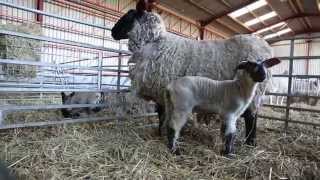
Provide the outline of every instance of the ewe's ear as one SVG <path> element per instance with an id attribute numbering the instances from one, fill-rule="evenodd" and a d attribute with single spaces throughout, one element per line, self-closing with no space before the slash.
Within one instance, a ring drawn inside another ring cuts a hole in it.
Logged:
<path id="1" fill-rule="evenodd" d="M 137 14 L 138 16 L 142 16 L 143 15 L 146 8 L 147 1 L 146 3 L 146 1 L 148 0 L 140 0 L 136 5 Z"/>
<path id="2" fill-rule="evenodd" d="M 236 68 L 237 69 L 245 69 L 248 63 L 248 61 L 241 61 Z"/>
<path id="3" fill-rule="evenodd" d="M 144 14 L 144 10 L 145 11 L 151 12 L 151 11 L 154 7 L 154 6 L 157 2 L 157 0 L 139 0 L 136 6 L 136 10 L 137 10 L 139 16 L 143 15 Z"/>
<path id="4" fill-rule="evenodd" d="M 72 92 L 69 96 L 71 97 L 75 95 L 75 92 Z"/>
<path id="5" fill-rule="evenodd" d="M 265 60 L 261 63 L 267 68 L 269 68 L 274 66 L 275 65 L 279 64 L 281 61 L 277 58 L 272 58 Z"/>

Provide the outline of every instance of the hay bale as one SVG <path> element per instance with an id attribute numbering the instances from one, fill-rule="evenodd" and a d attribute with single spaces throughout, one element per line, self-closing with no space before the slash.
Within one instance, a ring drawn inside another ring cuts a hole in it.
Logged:
<path id="1" fill-rule="evenodd" d="M 19 37 L 4 35 L 0 35 L 0 58 L 7 59 L 18 59 L 30 61 L 40 61 L 40 57 L 39 53 L 41 46 L 41 42 L 37 40 L 33 40 Z M 4 79 L 9 80 L 20 78 L 32 78 L 36 77 L 37 66 L 22 65 L 5 64 L 0 66 L 0 73 Z M 18 32 L 35 35 L 41 35 L 41 25 L 24 23 L 19 25 L 12 24 L 0 25 L 0 29 Z"/>

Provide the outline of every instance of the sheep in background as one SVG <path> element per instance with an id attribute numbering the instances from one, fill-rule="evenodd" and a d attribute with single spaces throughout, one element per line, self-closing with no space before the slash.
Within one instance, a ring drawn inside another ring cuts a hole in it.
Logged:
<path id="1" fill-rule="evenodd" d="M 62 102 L 62 104 L 66 105 L 71 104 L 102 104 L 104 101 L 104 95 L 103 93 L 89 92 L 73 92 L 69 94 L 67 94 L 63 92 L 61 92 Z M 103 108 L 99 107 L 94 107 L 92 108 L 88 107 L 86 108 L 63 108 L 61 109 L 62 115 L 66 118 L 76 118 L 82 116 L 86 116 L 93 113 L 94 112 L 98 112 Z"/>
<path id="2" fill-rule="evenodd" d="M 117 40 L 124 39 L 129 39 L 128 45 L 131 52 L 133 53 L 129 61 L 131 63 L 135 63 L 134 68 L 130 68 L 129 74 L 132 81 L 132 86 L 137 90 L 137 95 L 147 100 L 154 100 L 162 111 L 165 107 L 163 98 L 165 87 L 172 81 L 183 76 L 201 76 L 219 80 L 231 79 L 234 75 L 234 70 L 240 61 L 244 60 L 255 61 L 258 59 L 267 59 L 273 56 L 272 50 L 266 41 L 254 35 L 237 35 L 227 40 L 207 41 L 197 41 L 184 38 L 171 34 L 166 31 L 164 22 L 158 14 L 151 12 L 147 12 L 145 7 L 141 6 L 146 1 L 141 1 L 140 5 L 134 10 L 130 10 L 123 16 L 119 20 L 112 29 L 112 37 Z M 266 83 L 259 85 L 257 94 L 253 102 L 243 115 L 246 123 L 246 144 L 255 145 L 256 113 L 257 109 L 260 105 L 261 98 L 266 87 Z M 164 117 L 164 113 L 159 113 L 160 124 L 162 124 Z M 158 130 L 161 131 L 161 125 Z M 270 76 L 269 72 L 267 80 Z"/>
<path id="3" fill-rule="evenodd" d="M 295 96 L 301 96 L 299 97 L 291 97 L 291 99 L 290 104 L 303 102 L 304 103 L 313 106 L 317 105 L 318 101 L 318 98 L 310 97 L 306 97 L 309 96 L 319 96 L 320 89 L 319 88 L 319 81 L 317 78 L 316 80 L 312 79 L 304 79 L 292 78 L 291 94 Z M 266 92 L 272 92 L 276 93 L 287 94 L 288 92 L 288 78 L 286 77 L 276 77 L 278 78 L 273 78 L 271 81 L 271 89 Z M 275 104 L 278 105 L 283 105 L 284 103 L 285 96 L 275 96 L 276 100 Z M 270 98 L 268 103 L 273 104 L 273 95 L 268 96 Z M 289 74 L 287 70 L 280 74 L 281 75 L 287 75 Z"/>
<path id="4" fill-rule="evenodd" d="M 194 111 L 198 111 L 219 114 L 222 119 L 221 134 L 224 133 L 222 136 L 225 141 L 225 148 L 223 153 L 228 156 L 231 156 L 234 150 L 233 146 L 235 138 L 236 128 L 236 121 L 248 107 L 254 97 L 258 82 L 262 82 L 266 79 L 267 75 L 266 69 L 280 63 L 280 60 L 276 58 L 271 58 L 260 63 L 245 61 L 242 62 L 238 65 L 237 70 L 241 70 L 233 80 L 217 81 L 205 77 L 195 76 L 186 76 L 173 81 L 167 86 L 165 98 L 166 98 L 166 116 L 168 143 L 170 150 L 179 154 L 179 152 L 176 148 L 176 141 L 179 135 L 181 129 L 187 121 L 187 116 Z"/>

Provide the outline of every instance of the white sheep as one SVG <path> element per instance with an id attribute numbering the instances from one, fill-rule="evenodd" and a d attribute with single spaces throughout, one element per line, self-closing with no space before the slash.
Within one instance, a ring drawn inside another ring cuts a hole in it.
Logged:
<path id="1" fill-rule="evenodd" d="M 221 133 L 224 133 L 225 145 L 224 155 L 230 156 L 233 152 L 233 146 L 236 130 L 236 121 L 246 109 L 254 97 L 258 82 L 262 82 L 266 79 L 267 73 L 266 69 L 280 63 L 280 60 L 276 58 L 272 58 L 259 63 L 247 61 L 241 62 L 237 67 L 238 72 L 236 76 L 233 80 L 229 80 L 219 81 L 210 79 L 205 77 L 195 76 L 186 76 L 171 82 L 166 89 L 166 110 L 167 134 L 169 143 L 168 146 L 173 152 L 179 153 L 176 148 L 176 141 L 179 136 L 179 132 L 186 122 L 188 114 L 198 110 L 202 112 L 215 113 L 219 114 L 222 119 Z"/>
<path id="2" fill-rule="evenodd" d="M 238 63 L 243 60 L 256 61 L 260 59 L 267 59 L 273 57 L 272 49 L 266 41 L 254 35 L 238 35 L 226 40 L 206 41 L 200 41 L 192 40 L 180 37 L 167 32 L 163 21 L 159 14 L 148 12 L 140 6 L 135 10 L 129 10 L 115 25 L 112 29 L 112 37 L 117 40 L 124 39 L 129 39 L 129 50 L 133 53 L 129 61 L 135 64 L 134 68 L 130 69 L 129 75 L 132 81 L 132 85 L 139 96 L 147 100 L 152 100 L 156 102 L 159 107 L 160 125 L 164 118 L 163 114 L 164 104 L 163 95 L 165 87 L 173 80 L 183 76 L 202 76 L 219 80 L 224 80 L 233 78 L 234 74 L 234 70 Z M 246 128 L 247 144 L 255 144 L 255 135 L 256 109 L 260 106 L 261 98 L 266 86 L 266 82 L 258 86 L 258 91 L 254 101 L 244 113 L 246 124 Z M 140 1 L 142 5 L 146 1 Z"/>

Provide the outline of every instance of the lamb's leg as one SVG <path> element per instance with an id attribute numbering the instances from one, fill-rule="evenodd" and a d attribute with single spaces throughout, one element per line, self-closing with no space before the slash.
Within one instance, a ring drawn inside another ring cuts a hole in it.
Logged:
<path id="1" fill-rule="evenodd" d="M 162 127 L 165 120 L 165 113 L 164 106 L 161 105 L 157 103 L 156 106 L 156 112 L 158 113 L 159 123 L 158 132 L 160 137 L 162 134 Z"/>
<path id="2" fill-rule="evenodd" d="M 233 116 L 228 115 L 223 117 L 224 121 L 225 124 L 222 124 L 221 130 L 224 132 L 224 136 L 223 140 L 225 141 L 225 148 L 223 152 L 224 155 L 231 158 L 234 156 L 234 144 L 236 133 L 236 118 Z"/>
<path id="3" fill-rule="evenodd" d="M 168 120 L 167 127 L 168 146 L 168 148 L 174 153 L 178 155 L 180 154 L 180 153 L 176 146 L 176 142 L 179 136 L 180 132 L 182 128 L 185 124 L 187 120 L 187 117 L 189 112 L 185 111 L 177 111 L 173 110 L 172 112 L 173 112 L 170 116 Z"/>
<path id="4" fill-rule="evenodd" d="M 254 146 L 256 145 L 256 130 L 257 114 L 252 112 L 252 111 L 249 106 L 244 113 L 240 116 L 244 117 L 245 121 L 246 136 L 246 140 L 245 143 L 249 145 Z"/>
<path id="5" fill-rule="evenodd" d="M 272 105 L 273 105 L 273 96 L 271 95 L 269 95 L 269 104 Z"/>

